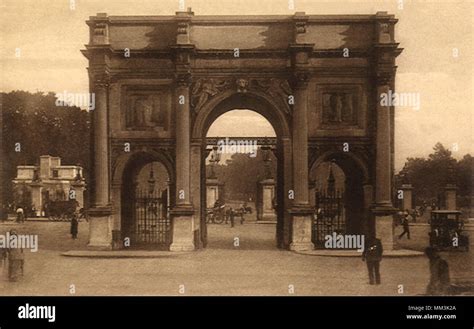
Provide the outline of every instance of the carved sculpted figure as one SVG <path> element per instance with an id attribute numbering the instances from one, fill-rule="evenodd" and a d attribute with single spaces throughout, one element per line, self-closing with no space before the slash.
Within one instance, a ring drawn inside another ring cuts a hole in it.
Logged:
<path id="1" fill-rule="evenodd" d="M 166 110 L 161 108 L 161 95 L 140 95 L 138 96 L 133 96 L 132 98 L 131 107 L 129 111 L 130 115 L 127 120 L 127 124 L 129 127 L 144 128 L 162 127 L 167 130 Z"/>
<path id="2" fill-rule="evenodd" d="M 223 80 L 211 79 L 200 79 L 195 82 L 191 90 L 192 100 L 192 104 L 196 112 L 200 110 L 204 104 L 219 93 L 233 86 L 237 91 L 243 93 L 253 89 L 260 90 L 268 94 L 271 98 L 285 106 L 286 109 L 289 113 L 289 107 L 288 96 L 292 94 L 292 90 L 287 80 L 274 78 L 266 79 L 249 79 L 239 78 L 235 80 L 229 79 Z"/>
<path id="3" fill-rule="evenodd" d="M 271 79 L 259 80 L 254 80 L 257 86 L 264 91 L 270 95 L 273 99 L 278 100 L 284 104 L 288 111 L 289 109 L 288 96 L 292 94 L 291 88 L 287 80 L 283 80 L 275 78 L 269 78 Z"/>
<path id="4" fill-rule="evenodd" d="M 146 99 L 141 98 L 143 99 L 138 99 L 135 104 L 135 126 L 140 127 L 150 127 L 154 126 L 154 123 L 152 119 L 153 110 L 153 106 L 148 98 Z"/>
<path id="5" fill-rule="evenodd" d="M 352 93 L 345 93 L 336 92 L 332 93 L 327 93 L 323 94 L 323 114 L 322 118 L 324 123 L 329 124 L 355 124 L 356 116 L 356 112 L 354 106 L 354 98 Z"/>
<path id="6" fill-rule="evenodd" d="M 192 94 L 192 102 L 195 111 L 198 111 L 208 100 L 216 95 L 228 86 L 230 82 L 226 80 L 218 82 L 214 79 L 199 79 L 195 84 L 191 92 Z"/>

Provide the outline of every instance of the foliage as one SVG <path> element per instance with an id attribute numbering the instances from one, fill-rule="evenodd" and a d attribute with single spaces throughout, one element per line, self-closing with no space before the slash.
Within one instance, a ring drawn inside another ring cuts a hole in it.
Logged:
<path id="1" fill-rule="evenodd" d="M 224 164 L 216 165 L 215 172 L 218 179 L 225 184 L 226 198 L 229 200 L 248 200 L 249 198 L 256 199 L 257 187 L 258 182 L 266 178 L 266 172 L 263 157 L 263 153 L 259 148 L 256 157 L 251 157 L 247 154 L 242 154 L 236 153 L 231 156 L 231 160 Z M 270 171 L 273 178 L 276 178 L 276 159 L 272 154 L 270 165 Z M 209 177 L 210 169 L 210 165 L 207 165 L 207 177 Z"/>
<path id="2" fill-rule="evenodd" d="M 45 94 L 41 92 L 32 93 L 23 91 L 13 91 L 9 93 L 1 93 L 3 122 L 2 131 L 3 150 L 2 159 L 4 166 L 4 192 L 5 202 L 11 202 L 13 197 L 11 180 L 16 176 L 16 166 L 21 165 L 31 165 L 38 164 L 40 155 L 59 156 L 64 164 L 74 165 L 79 164 L 84 168 L 84 175 L 88 177 L 89 161 L 89 142 L 90 120 L 88 112 L 77 107 L 55 106 L 56 98 L 54 93 Z M 21 151 L 17 153 L 15 149 L 16 143 L 20 143 Z"/>
<path id="3" fill-rule="evenodd" d="M 420 205 L 424 202 L 431 202 L 437 199 L 443 192 L 444 187 L 448 184 L 455 184 L 458 188 L 458 196 L 459 206 L 465 206 L 469 205 L 472 189 L 474 162 L 474 158 L 468 154 L 458 161 L 452 157 L 452 153 L 439 142 L 433 147 L 433 152 L 426 158 L 408 158 L 401 172 L 395 176 L 395 185 L 398 190 L 404 182 L 410 183 L 414 189 L 415 201 L 416 205 Z"/>

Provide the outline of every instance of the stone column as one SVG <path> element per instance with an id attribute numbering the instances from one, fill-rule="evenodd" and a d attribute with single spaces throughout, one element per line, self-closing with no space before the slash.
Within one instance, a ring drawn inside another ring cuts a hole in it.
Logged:
<path id="1" fill-rule="evenodd" d="M 110 203 L 109 186 L 109 151 L 108 128 L 108 83 L 104 80 L 95 80 L 93 91 L 95 94 L 96 107 L 93 113 L 93 121 L 94 137 L 93 142 L 94 162 L 93 166 L 94 182 L 94 197 L 92 201 L 92 208 L 89 210 L 90 222 L 89 247 L 93 249 L 111 249 L 112 245 L 112 208 Z"/>
<path id="2" fill-rule="evenodd" d="M 445 188 L 444 187 L 445 195 L 445 204 L 446 210 L 456 210 L 457 208 L 456 199 L 457 189 L 456 185 L 452 184 L 447 184 Z"/>
<path id="3" fill-rule="evenodd" d="M 189 88 L 191 83 L 191 60 L 194 50 L 194 46 L 190 42 L 190 30 L 191 20 L 194 14 L 191 10 L 184 12 L 177 12 L 175 18 L 177 24 L 176 37 L 176 44 L 171 46 L 174 57 L 176 84 L 176 92 L 174 96 L 174 108 L 176 115 L 176 200 L 174 207 L 170 212 L 172 227 L 173 240 L 170 246 L 170 251 L 183 251 L 195 249 L 194 240 L 194 209 L 191 203 L 190 175 L 191 131 L 190 121 L 191 109 L 191 101 Z"/>
<path id="4" fill-rule="evenodd" d="M 470 213 L 469 217 L 470 219 L 474 219 L 474 193 L 471 192 L 470 201 Z M 473 181 L 472 179 L 471 184 L 474 184 L 474 180 Z M 473 240 L 474 242 L 474 239 L 472 239 Z"/>
<path id="5" fill-rule="evenodd" d="M 42 190 L 43 184 L 39 182 L 32 182 L 30 185 L 31 190 L 32 206 L 33 204 L 36 210 L 35 216 L 41 217 L 41 211 L 43 207 L 42 192 Z"/>
<path id="6" fill-rule="evenodd" d="M 217 178 L 210 178 L 206 179 L 206 204 L 207 208 L 212 208 L 217 200 L 220 198 L 219 191 L 220 193 L 219 188 L 220 184 Z"/>
<path id="7" fill-rule="evenodd" d="M 75 198 L 79 205 L 79 209 L 84 207 L 84 194 L 85 186 L 84 182 L 80 181 L 75 181 L 77 182 L 72 182 L 71 185 L 72 188 L 75 192 Z"/>
<path id="8" fill-rule="evenodd" d="M 6 184 L 4 182 L 4 161 L 0 161 L 0 221 L 3 221 L 7 219 L 7 209 L 6 202 L 4 199 L 4 195 L 3 191 Z M 0 157 L 1 159 L 5 159 L 7 158 L 5 154 L 4 155 L 3 142 L 3 138 L 4 137 L 0 138 Z M 0 126 L 3 130 L 3 109 L 4 108 L 0 107 Z"/>
<path id="9" fill-rule="evenodd" d="M 178 85 L 177 92 L 178 104 L 176 110 L 176 171 L 177 175 L 176 179 L 177 193 L 176 205 L 190 205 L 190 108 L 189 85 Z M 184 104 L 178 103 L 182 100 Z"/>
<path id="10" fill-rule="evenodd" d="M 190 201 L 190 107 L 189 76 L 179 76 L 178 85 L 175 96 L 176 104 L 175 108 L 176 110 L 176 201 L 174 209 L 171 211 L 173 240 L 169 250 L 173 251 L 181 251 L 194 250 L 194 231 L 193 218 L 194 210 Z"/>
<path id="11" fill-rule="evenodd" d="M 377 122 L 376 145 L 376 204 L 380 207 L 392 207 L 391 194 L 391 158 L 390 151 L 391 147 L 390 116 L 390 106 L 385 106 L 381 105 L 380 100 L 382 94 L 388 95 L 390 88 L 388 84 L 384 84 L 377 87 L 377 106 L 376 110 Z"/>
<path id="12" fill-rule="evenodd" d="M 363 185 L 364 201 L 364 209 L 368 211 L 373 204 L 373 186 L 370 184 L 365 184 Z"/>
<path id="13" fill-rule="evenodd" d="M 375 193 L 375 206 L 372 210 L 375 216 L 375 222 L 376 236 L 381 239 L 383 245 L 386 250 L 393 249 L 394 245 L 393 232 L 393 215 L 395 211 L 392 204 L 392 189 L 393 155 L 394 117 L 393 113 L 394 109 L 390 102 L 382 102 L 382 95 L 387 100 L 389 91 L 394 92 L 394 81 L 396 69 L 395 58 L 401 53 L 403 49 L 398 48 L 398 43 L 395 42 L 394 34 L 396 21 L 392 15 L 389 15 L 385 12 L 378 12 L 375 16 L 375 29 L 376 37 L 374 40 L 372 61 L 374 70 L 374 80 L 376 91 L 376 99 L 374 100 L 376 104 L 376 126 Z"/>
<path id="14" fill-rule="evenodd" d="M 293 179 L 294 197 L 292 208 L 290 212 L 292 216 L 292 241 L 290 247 L 291 250 L 312 250 L 314 246 L 311 240 L 313 208 L 309 205 L 309 179 L 308 156 L 308 123 L 307 119 L 308 95 L 308 85 L 310 78 L 309 65 L 309 56 L 313 52 L 314 44 L 308 43 L 306 29 L 309 18 L 304 12 L 296 12 L 293 18 L 294 30 L 294 36 L 293 43 L 289 45 L 289 49 L 291 56 L 291 60 L 293 79 L 292 83 L 293 89 L 294 102 L 292 118 Z"/>
<path id="15" fill-rule="evenodd" d="M 391 197 L 392 168 L 391 161 L 392 160 L 391 153 L 391 114 L 390 116 L 391 106 L 382 106 L 381 99 L 382 95 L 388 95 L 390 88 L 390 76 L 384 75 L 377 79 L 377 97 L 376 116 L 377 120 L 376 133 L 376 169 L 375 204 L 373 211 L 375 215 L 375 233 L 377 238 L 381 239 L 384 249 L 391 250 L 394 248 L 394 237 L 393 239 L 394 230 L 393 215 L 395 211 L 392 204 Z"/>
<path id="16" fill-rule="evenodd" d="M 195 216 L 193 216 L 194 222 L 193 226 L 194 228 L 194 238 L 195 248 L 199 249 L 203 247 L 201 236 L 201 229 L 202 231 L 201 222 L 201 157 L 201 143 L 194 141 L 191 145 L 191 166 L 190 164 L 191 180 L 190 186 L 191 194 L 191 203 L 193 207 Z"/>
<path id="17" fill-rule="evenodd" d="M 314 208 L 316 205 L 316 180 L 310 180 L 309 183 L 309 200 L 310 206 Z"/>
<path id="18" fill-rule="evenodd" d="M 292 236 L 291 237 L 292 229 L 292 216 L 290 210 L 292 205 L 292 201 L 289 197 L 289 192 L 292 188 L 293 184 L 292 161 L 292 154 L 291 139 L 287 137 L 280 140 L 278 147 L 278 154 L 277 158 L 279 162 L 277 167 L 278 173 L 277 177 L 278 181 L 278 187 L 277 194 L 281 196 L 278 199 L 278 208 L 277 210 L 279 219 L 277 222 L 277 237 L 278 247 L 284 249 L 289 249 L 290 247 Z"/>
<path id="19" fill-rule="evenodd" d="M 402 184 L 401 189 L 403 193 L 402 208 L 402 210 L 410 210 L 410 212 L 413 208 L 412 200 L 413 196 L 413 188 L 411 184 Z"/>
<path id="20" fill-rule="evenodd" d="M 309 179 L 308 156 L 308 124 L 307 119 L 308 85 L 309 75 L 305 72 L 299 72 L 295 74 L 294 93 L 295 105 L 294 103 L 292 124 L 293 137 L 292 146 L 293 152 L 292 156 L 293 162 L 293 177 L 294 199 L 291 211 L 293 225 L 290 249 L 299 251 L 304 250 L 310 250 L 314 248 L 311 238 L 311 228 L 312 222 L 311 222 L 313 211 L 309 203 Z"/>
<path id="21" fill-rule="evenodd" d="M 184 12 L 176 12 L 175 20 L 177 24 L 176 37 L 176 44 L 170 47 L 174 57 L 176 84 L 176 92 L 174 98 L 174 107 L 176 114 L 176 144 L 175 148 L 176 156 L 175 160 L 176 176 L 176 200 L 174 208 L 170 212 L 172 223 L 172 242 L 170 246 L 170 251 L 180 251 L 195 250 L 194 239 L 195 241 L 194 209 L 191 202 L 190 175 L 190 153 L 191 149 L 190 130 L 190 117 L 191 113 L 190 100 L 191 68 L 191 61 L 195 46 L 190 43 L 190 30 L 191 20 L 194 13 L 190 10 Z"/>
<path id="22" fill-rule="evenodd" d="M 276 198 L 275 191 L 275 179 L 269 178 L 258 182 L 258 191 L 259 195 L 257 207 L 257 221 L 276 221 L 277 217 L 276 218 L 276 213 L 274 207 L 274 199 Z"/>
<path id="23" fill-rule="evenodd" d="M 373 185 L 366 181 L 363 185 L 364 206 L 363 215 L 362 227 L 362 231 L 366 236 L 372 236 L 374 233 L 373 221 L 371 209 L 374 203 L 373 198 Z"/>

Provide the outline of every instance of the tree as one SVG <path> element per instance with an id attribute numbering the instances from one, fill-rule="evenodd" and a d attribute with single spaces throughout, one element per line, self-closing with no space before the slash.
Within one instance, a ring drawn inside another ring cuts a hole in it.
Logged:
<path id="1" fill-rule="evenodd" d="M 84 175 L 88 178 L 89 162 L 89 149 L 90 117 L 88 112 L 77 107 L 56 106 L 56 98 L 53 92 L 45 94 L 41 92 L 31 93 L 23 91 L 13 91 L 9 93 L 1 93 L 3 122 L 2 131 L 3 151 L 2 158 L 4 166 L 4 202 L 12 202 L 13 194 L 11 181 L 16 175 L 16 169 L 17 165 L 37 164 L 41 155 L 60 156 L 64 164 L 80 164 L 84 169 Z"/>
<path id="2" fill-rule="evenodd" d="M 263 152 L 258 149 L 256 157 L 251 157 L 247 154 L 236 153 L 231 156 L 231 160 L 226 164 L 220 164 L 215 167 L 215 173 L 219 180 L 225 184 L 226 195 L 227 199 L 246 200 L 249 198 L 256 199 L 257 187 L 257 183 L 265 178 L 265 169 L 263 157 Z M 270 169 L 273 176 L 276 179 L 276 160 L 274 156 L 271 156 Z M 210 163 L 207 166 L 207 176 L 209 176 L 210 168 Z"/>
<path id="3" fill-rule="evenodd" d="M 444 187 L 450 183 L 454 184 L 458 187 L 459 205 L 464 207 L 472 190 L 472 179 L 474 164 L 472 156 L 468 154 L 459 162 L 452 157 L 452 153 L 439 142 L 433 147 L 433 153 L 429 154 L 427 158 L 408 158 L 401 172 L 395 176 L 395 187 L 400 188 L 404 181 L 408 182 L 413 186 L 415 198 L 415 203 L 419 205 L 423 202 L 430 202 L 436 200 L 443 191 Z"/>

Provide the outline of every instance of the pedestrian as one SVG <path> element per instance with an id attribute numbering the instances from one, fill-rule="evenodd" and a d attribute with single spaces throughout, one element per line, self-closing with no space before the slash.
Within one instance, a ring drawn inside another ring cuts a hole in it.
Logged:
<path id="1" fill-rule="evenodd" d="M 417 209 L 413 209 L 411 212 L 411 217 L 413 221 L 413 223 L 416 223 L 417 221 L 418 213 Z"/>
<path id="2" fill-rule="evenodd" d="M 373 285 L 377 283 L 377 285 L 381 283 L 380 270 L 380 261 L 382 260 L 383 250 L 382 244 L 380 239 L 375 238 L 371 238 L 367 240 L 367 245 L 362 254 L 362 260 L 366 262 L 368 270 L 369 276 L 369 284 Z"/>
<path id="3" fill-rule="evenodd" d="M 70 233 L 72 237 L 72 239 L 77 239 L 78 231 L 78 226 L 79 222 L 78 221 L 77 215 L 78 214 L 74 213 L 71 220 L 71 224 Z"/>
<path id="4" fill-rule="evenodd" d="M 17 222 L 20 223 L 24 222 L 24 211 L 22 207 L 20 206 L 19 206 L 16 211 L 17 217 Z"/>
<path id="5" fill-rule="evenodd" d="M 245 220 L 244 216 L 245 212 L 244 208 L 243 210 L 242 208 L 240 212 L 239 211 L 240 215 L 240 221 L 241 225 L 243 225 Z"/>
<path id="6" fill-rule="evenodd" d="M 232 207 L 230 207 L 229 211 L 229 215 L 231 227 L 235 227 L 234 226 L 235 213 Z"/>
<path id="7" fill-rule="evenodd" d="M 450 294 L 450 282 L 449 267 L 448 262 L 441 258 L 435 248 L 427 247 L 425 250 L 425 255 L 429 258 L 430 274 L 430 279 L 426 291 L 426 295 L 446 295 Z"/>
<path id="8" fill-rule="evenodd" d="M 230 216 L 230 208 L 226 207 L 225 207 L 222 212 L 223 217 L 224 215 L 225 221 L 224 223 L 227 224 L 229 222 Z"/>
<path id="9" fill-rule="evenodd" d="M 400 239 L 406 234 L 407 234 L 407 238 L 410 239 L 409 220 L 409 218 L 411 218 L 407 210 L 403 215 L 402 220 L 403 231 L 399 236 L 398 238 Z"/>
<path id="10" fill-rule="evenodd" d="M 24 274 L 24 255 L 23 250 L 20 245 L 16 248 L 8 248 L 8 273 L 9 281 L 15 282 L 22 278 Z M 15 231 L 11 229 L 10 236 L 15 236 L 17 235 Z"/>
<path id="11" fill-rule="evenodd" d="M 5 264 L 6 267 L 7 252 L 7 249 L 3 248 L 0 248 L 0 265 L 2 268 Z"/>

